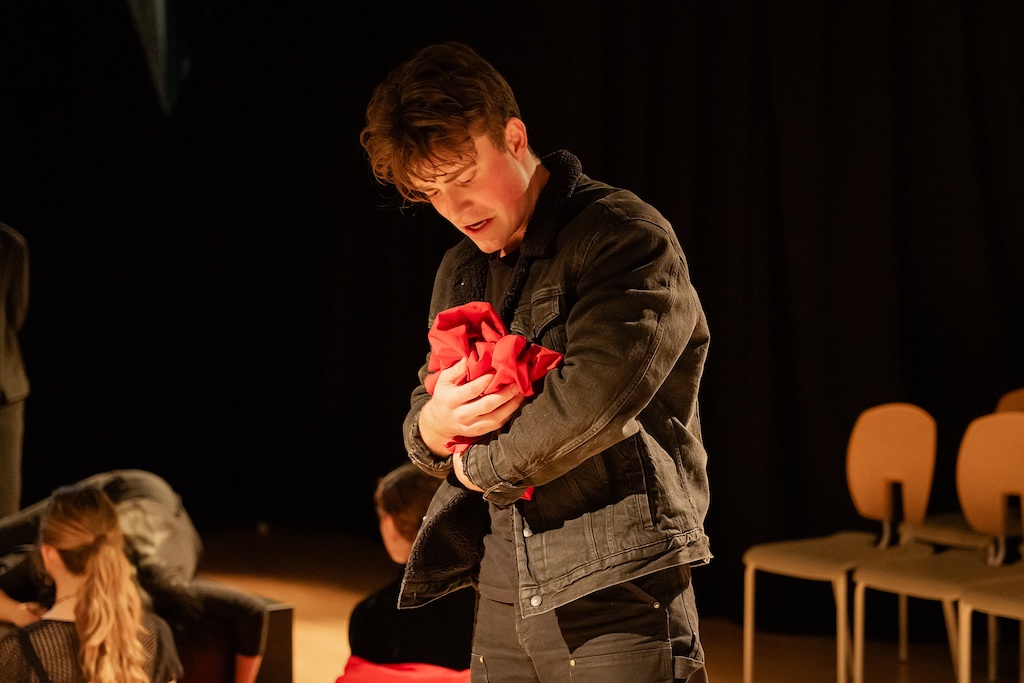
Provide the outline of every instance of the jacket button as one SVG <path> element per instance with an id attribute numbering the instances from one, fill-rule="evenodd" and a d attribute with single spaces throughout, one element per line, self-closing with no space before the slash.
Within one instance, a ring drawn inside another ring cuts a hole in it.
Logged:
<path id="1" fill-rule="evenodd" d="M 542 603 L 542 597 L 538 595 L 535 595 L 530 598 L 530 602 L 531 606 L 536 607 L 540 606 Z"/>
<path id="2" fill-rule="evenodd" d="M 528 527 L 524 527 L 523 531 L 523 535 L 526 539 L 527 538 L 531 537 L 533 534 L 532 530 Z"/>

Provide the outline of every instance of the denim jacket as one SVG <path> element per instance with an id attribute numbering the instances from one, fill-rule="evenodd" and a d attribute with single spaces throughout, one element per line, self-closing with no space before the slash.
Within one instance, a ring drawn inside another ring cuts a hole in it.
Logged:
<path id="1" fill-rule="evenodd" d="M 467 475 L 484 493 L 464 490 L 450 471 L 452 461 L 431 455 L 418 433 L 418 413 L 429 397 L 422 383 L 427 371 L 424 363 L 405 423 L 405 441 L 411 460 L 438 476 L 449 476 L 430 505 L 406 568 L 399 605 L 412 607 L 474 582 L 489 521 L 487 505 L 512 506 L 520 607 L 524 616 L 541 613 L 616 583 L 672 566 L 704 564 L 712 558 L 703 525 L 709 501 L 705 451 L 701 439 L 697 394 L 710 338 L 704 314 L 690 281 L 684 254 L 669 221 L 633 194 L 587 178 L 573 154 L 558 152 L 542 160 L 551 173 L 529 223 L 507 294 L 498 311 L 511 331 L 564 355 L 563 365 L 545 375 L 542 389 L 498 432 L 474 444 L 464 454 Z M 436 277 L 429 316 L 472 300 L 483 300 L 488 258 L 466 238 L 446 253 Z M 535 486 L 531 501 L 520 498 L 529 486 Z"/>

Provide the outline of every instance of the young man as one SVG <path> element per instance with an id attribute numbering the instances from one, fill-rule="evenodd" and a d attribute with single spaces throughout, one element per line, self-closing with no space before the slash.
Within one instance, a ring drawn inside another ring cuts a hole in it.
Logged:
<path id="1" fill-rule="evenodd" d="M 489 376 L 465 382 L 466 362 L 439 371 L 432 393 L 424 385 L 428 365 L 422 367 L 405 424 L 405 440 L 412 462 L 446 480 L 434 497 L 406 569 L 400 604 L 414 607 L 471 582 L 479 589 L 472 662 L 473 680 L 522 681 L 707 681 L 689 569 L 712 558 L 703 525 L 708 503 L 708 483 L 697 408 L 697 394 L 709 340 L 706 322 L 678 240 L 666 219 L 634 195 L 587 178 L 575 156 L 563 151 L 541 158 L 533 153 L 514 95 L 500 73 L 467 46 L 451 43 L 428 47 L 390 74 L 372 95 L 361 140 L 376 176 L 413 202 L 428 202 L 467 237 L 444 256 L 435 280 L 430 315 L 473 301 L 491 302 L 511 332 L 563 355 L 563 365 L 547 373 L 537 394 L 527 401 L 515 387 L 484 394 Z M 476 441 L 456 457 L 446 446 L 458 438 Z"/>

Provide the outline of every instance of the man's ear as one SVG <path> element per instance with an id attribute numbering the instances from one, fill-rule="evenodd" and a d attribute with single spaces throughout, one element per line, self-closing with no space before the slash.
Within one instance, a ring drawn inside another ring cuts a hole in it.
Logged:
<path id="1" fill-rule="evenodd" d="M 505 128 L 505 139 L 506 147 L 510 153 L 521 161 L 529 151 L 528 138 L 526 128 L 524 122 L 517 117 L 512 117 L 507 122 Z"/>

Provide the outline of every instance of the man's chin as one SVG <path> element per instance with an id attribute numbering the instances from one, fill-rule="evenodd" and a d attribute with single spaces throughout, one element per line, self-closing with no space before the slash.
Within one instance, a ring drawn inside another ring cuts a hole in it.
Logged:
<path id="1" fill-rule="evenodd" d="M 492 254 L 501 250 L 501 246 L 492 243 L 488 241 L 477 240 L 470 237 L 471 240 L 479 250 L 486 254 Z"/>

